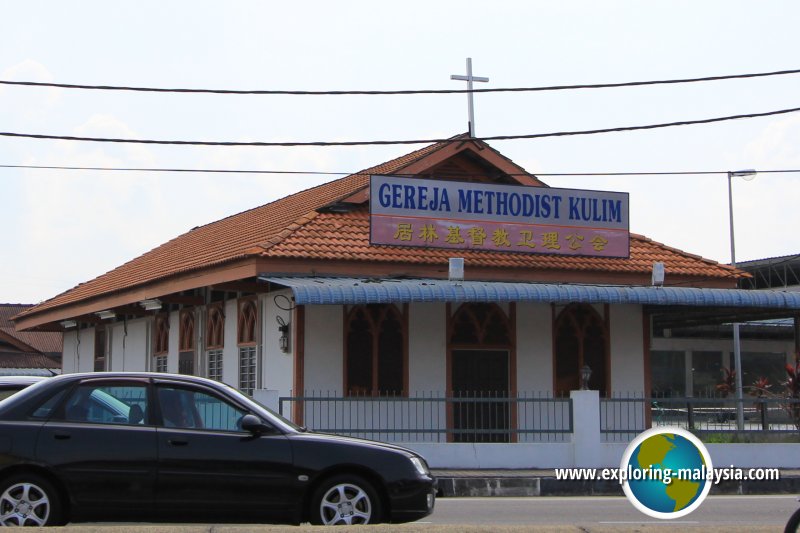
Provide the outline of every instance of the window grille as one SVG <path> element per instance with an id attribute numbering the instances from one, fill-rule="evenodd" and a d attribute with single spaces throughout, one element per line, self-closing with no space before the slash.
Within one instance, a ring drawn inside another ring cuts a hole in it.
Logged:
<path id="1" fill-rule="evenodd" d="M 220 348 L 215 350 L 211 350 L 207 352 L 207 378 L 218 381 L 222 381 L 223 377 L 222 370 L 223 352 Z"/>
<path id="2" fill-rule="evenodd" d="M 257 369 L 256 368 L 256 346 L 239 347 L 239 389 L 246 394 L 252 396 L 256 386 Z"/>

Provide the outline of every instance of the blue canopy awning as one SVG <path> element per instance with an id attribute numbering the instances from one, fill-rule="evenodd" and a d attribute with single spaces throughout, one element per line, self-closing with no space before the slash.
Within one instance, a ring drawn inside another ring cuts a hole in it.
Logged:
<path id="1" fill-rule="evenodd" d="M 777 310 L 800 311 L 800 293 L 771 290 L 714 289 L 708 288 L 565 284 L 520 282 L 454 281 L 431 279 L 391 279 L 265 276 L 261 280 L 285 286 L 292 290 L 297 304 L 353 304 L 419 302 L 482 302 L 523 301 L 567 304 L 572 302 L 672 306 L 745 308 L 759 308 Z"/>

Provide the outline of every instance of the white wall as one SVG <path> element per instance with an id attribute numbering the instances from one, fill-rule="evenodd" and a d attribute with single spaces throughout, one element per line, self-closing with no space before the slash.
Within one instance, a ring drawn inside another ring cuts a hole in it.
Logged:
<path id="1" fill-rule="evenodd" d="M 78 335 L 79 353 L 79 364 L 77 372 L 90 372 L 94 370 L 95 331 L 95 328 L 89 328 L 80 331 Z"/>
<path id="2" fill-rule="evenodd" d="M 110 347 L 109 353 L 110 363 L 109 371 L 146 371 L 148 353 L 147 346 L 147 326 L 148 318 L 141 318 L 127 322 L 127 335 L 125 322 L 118 322 L 108 326 L 106 330 Z"/>
<path id="3" fill-rule="evenodd" d="M 239 384 L 238 363 L 237 328 L 238 313 L 237 300 L 227 300 L 224 305 L 225 322 L 224 329 L 223 362 L 222 377 L 222 381 L 237 388 Z M 202 369 L 204 374 L 206 369 Z"/>
<path id="4" fill-rule="evenodd" d="M 412 396 L 418 393 L 444 393 L 446 386 L 446 304 L 442 303 L 409 304 L 409 392 Z"/>
<path id="5" fill-rule="evenodd" d="M 70 330 L 65 332 L 63 338 L 63 359 L 62 368 L 64 373 L 86 372 L 93 371 L 94 367 L 94 328 L 87 328 L 80 330 Z"/>
<path id="6" fill-rule="evenodd" d="M 409 392 L 443 392 L 446 387 L 446 305 L 442 303 L 409 304 Z M 341 306 L 306 306 L 305 386 L 307 390 L 340 392 L 343 381 L 343 312 Z M 523 302 L 517 305 L 517 389 L 522 392 L 551 392 L 553 385 L 552 311 L 549 304 Z M 643 392 L 644 388 L 643 336 L 641 307 L 636 305 L 610 305 L 610 352 L 612 390 L 616 392 Z M 271 370 L 265 369 L 265 381 L 270 389 L 280 389 L 283 383 L 291 384 L 292 359 L 277 351 L 277 325 L 274 318 L 276 311 L 274 304 L 268 302 L 264 322 L 266 359 Z"/>
<path id="7" fill-rule="evenodd" d="M 517 322 L 516 326 L 517 336 L 517 391 L 522 392 L 553 392 L 553 353 L 552 330 L 552 311 L 549 304 L 522 302 L 517 305 Z"/>
<path id="8" fill-rule="evenodd" d="M 329 305 L 313 305 L 305 307 L 305 321 L 304 386 L 309 393 L 313 391 L 341 395 L 343 386 L 343 312 L 341 306 Z"/>
<path id="9" fill-rule="evenodd" d="M 261 388 L 278 391 L 281 396 L 289 396 L 293 385 L 293 375 L 294 355 L 296 347 L 296 326 L 293 312 L 281 309 L 276 303 L 276 298 L 281 307 L 287 307 L 287 303 L 292 303 L 285 298 L 291 298 L 291 290 L 284 290 L 270 293 L 264 297 L 262 308 L 262 357 Z M 280 350 L 279 345 L 280 332 L 278 328 L 277 316 L 281 317 L 290 326 L 289 341 L 289 352 L 285 353 Z"/>
<path id="10" fill-rule="evenodd" d="M 610 324 L 611 393 L 634 393 L 639 394 L 644 392 L 644 345 L 642 309 L 640 305 L 609 305 Z"/>

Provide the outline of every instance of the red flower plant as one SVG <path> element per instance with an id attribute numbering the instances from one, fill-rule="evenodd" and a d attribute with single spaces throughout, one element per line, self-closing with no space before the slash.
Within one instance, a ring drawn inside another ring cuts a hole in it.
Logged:
<path id="1" fill-rule="evenodd" d="M 716 390 L 720 392 L 724 397 L 731 393 L 735 391 L 735 380 L 736 374 L 735 370 L 727 369 L 729 368 L 722 367 L 722 370 L 725 374 L 723 381 L 716 385 Z"/>

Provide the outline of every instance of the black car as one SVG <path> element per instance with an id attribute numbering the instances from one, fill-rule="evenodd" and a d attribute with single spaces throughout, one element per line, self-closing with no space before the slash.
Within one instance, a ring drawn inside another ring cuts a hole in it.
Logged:
<path id="1" fill-rule="evenodd" d="M 311 432 L 296 426 L 226 384 L 192 376 L 146 373 L 93 373 L 64 375 L 43 380 L 0 402 L 0 525 L 58 525 L 69 521 L 108 520 L 212 521 L 227 522 L 282 521 L 291 523 L 346 524 L 413 521 L 433 512 L 436 484 L 423 458 L 411 450 L 389 444 Z"/>
<path id="2" fill-rule="evenodd" d="M 0 400 L 4 399 L 29 386 L 47 378 L 43 376 L 36 376 L 25 375 L 21 376 L 0 376 Z"/>

